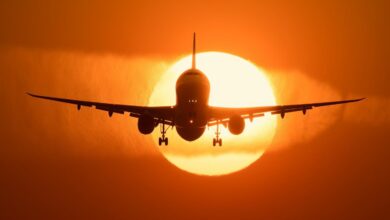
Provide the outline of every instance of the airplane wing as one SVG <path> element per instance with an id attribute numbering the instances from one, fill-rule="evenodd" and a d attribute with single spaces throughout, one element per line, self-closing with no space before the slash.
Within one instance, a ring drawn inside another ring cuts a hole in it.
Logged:
<path id="1" fill-rule="evenodd" d="M 168 125 L 173 125 L 174 113 L 174 107 L 172 106 L 151 107 L 141 106 L 124 105 L 120 104 L 115 104 L 96 102 L 77 100 L 67 99 L 54 97 L 44 96 L 27 93 L 29 95 L 36 98 L 45 99 L 54 101 L 67 103 L 76 105 L 79 111 L 82 107 L 94 107 L 100 110 L 107 111 L 110 117 L 111 117 L 113 113 L 123 114 L 126 112 L 130 113 L 130 116 L 138 118 L 143 114 L 147 114 L 153 117 L 158 124 L 163 122 Z"/>
<path id="2" fill-rule="evenodd" d="M 226 125 L 230 117 L 234 115 L 239 115 L 243 118 L 252 120 L 253 118 L 260 117 L 264 116 L 265 113 L 270 113 L 274 115 L 279 113 L 283 119 L 286 113 L 301 111 L 306 115 L 306 111 L 318 107 L 341 104 L 360 101 L 366 98 L 362 98 L 360 99 L 356 99 L 346 100 L 327 102 L 311 103 L 303 104 L 285 105 L 269 106 L 251 107 L 245 108 L 236 108 L 214 107 L 210 107 L 210 115 L 211 117 L 208 124 L 210 126 L 216 125 L 218 123 L 216 122 Z"/>

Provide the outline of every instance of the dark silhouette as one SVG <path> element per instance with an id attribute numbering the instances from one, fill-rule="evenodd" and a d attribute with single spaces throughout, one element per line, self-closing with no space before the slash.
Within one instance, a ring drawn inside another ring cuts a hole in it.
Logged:
<path id="1" fill-rule="evenodd" d="M 130 116 L 138 118 L 138 129 L 143 134 L 148 134 L 152 133 L 156 126 L 160 126 L 161 137 L 159 139 L 159 145 L 163 144 L 168 145 L 168 138 L 164 136 L 169 127 L 175 127 L 179 135 L 184 139 L 188 141 L 193 141 L 201 137 L 205 130 L 206 126 L 216 126 L 215 138 L 213 140 L 213 146 L 217 145 L 222 146 L 222 140 L 220 137 L 219 127 L 221 124 L 228 127 L 229 131 L 233 134 L 237 135 L 242 133 L 245 127 L 245 123 L 244 119 L 251 119 L 264 116 L 265 111 L 274 114 L 280 114 L 281 118 L 284 118 L 286 113 L 300 111 L 304 114 L 310 109 L 317 107 L 340 104 L 359 101 L 365 98 L 327 102 L 288 105 L 266 106 L 243 108 L 236 108 L 214 107 L 208 105 L 210 86 L 209 80 L 200 70 L 196 69 L 196 40 L 194 32 L 193 43 L 192 68 L 182 73 L 176 83 L 176 105 L 172 106 L 150 107 L 103 103 L 77 100 L 67 99 L 36 95 L 27 93 L 33 97 L 68 103 L 76 105 L 79 111 L 82 106 L 91 107 L 95 106 L 96 109 L 107 111 L 110 117 L 115 113 L 123 114 L 129 112 Z"/>

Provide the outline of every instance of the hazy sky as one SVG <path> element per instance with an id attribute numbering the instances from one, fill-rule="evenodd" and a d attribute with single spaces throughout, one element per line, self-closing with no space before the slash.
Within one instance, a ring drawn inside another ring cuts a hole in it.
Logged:
<path id="1" fill-rule="evenodd" d="M 0 219 L 83 219 L 198 218 L 230 219 L 389 219 L 390 175 L 389 169 L 390 93 L 388 86 L 390 70 L 389 19 L 390 9 L 388 1 L 237 1 L 233 2 L 219 1 L 141 1 L 29 1 L 5 0 L 0 2 L 0 97 L 2 101 L 0 112 Z M 223 51 L 243 57 L 268 70 L 279 101 L 290 103 L 360 97 L 369 97 L 363 102 L 337 108 L 316 110 L 303 118 L 301 114 L 289 115 L 284 121 L 278 120 L 278 127 L 272 149 L 247 169 L 229 176 L 208 178 L 185 173 L 172 166 L 160 156 L 151 138 L 137 134 L 136 120 L 120 115 L 108 118 L 106 113 L 87 109 L 77 112 L 74 107 L 34 100 L 24 94 L 28 91 L 50 95 L 102 101 L 144 105 L 163 71 L 174 61 L 190 52 L 192 34 L 197 31 L 199 51 Z"/>

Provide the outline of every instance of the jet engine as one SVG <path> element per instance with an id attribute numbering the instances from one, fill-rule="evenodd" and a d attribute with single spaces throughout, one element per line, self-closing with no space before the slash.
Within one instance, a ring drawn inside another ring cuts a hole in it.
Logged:
<path id="1" fill-rule="evenodd" d="M 143 134 L 148 134 L 152 133 L 155 127 L 155 123 L 154 118 L 148 115 L 141 115 L 138 120 L 138 130 Z"/>
<path id="2" fill-rule="evenodd" d="M 241 134 L 243 131 L 245 127 L 245 123 L 243 118 L 242 117 L 238 115 L 233 115 L 229 120 L 228 124 L 228 128 L 231 133 L 235 135 Z"/>

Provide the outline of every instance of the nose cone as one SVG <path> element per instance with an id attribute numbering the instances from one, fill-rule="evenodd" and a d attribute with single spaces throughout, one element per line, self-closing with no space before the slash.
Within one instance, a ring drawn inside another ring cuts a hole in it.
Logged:
<path id="1" fill-rule="evenodd" d="M 179 78 L 176 83 L 176 87 L 177 103 L 179 105 L 183 104 L 188 103 L 188 100 L 197 100 L 197 104 L 205 105 L 208 103 L 208 99 L 210 90 L 210 84 L 208 79 L 205 74 L 203 74 L 200 70 L 194 69 L 189 69 L 183 73 Z"/>

